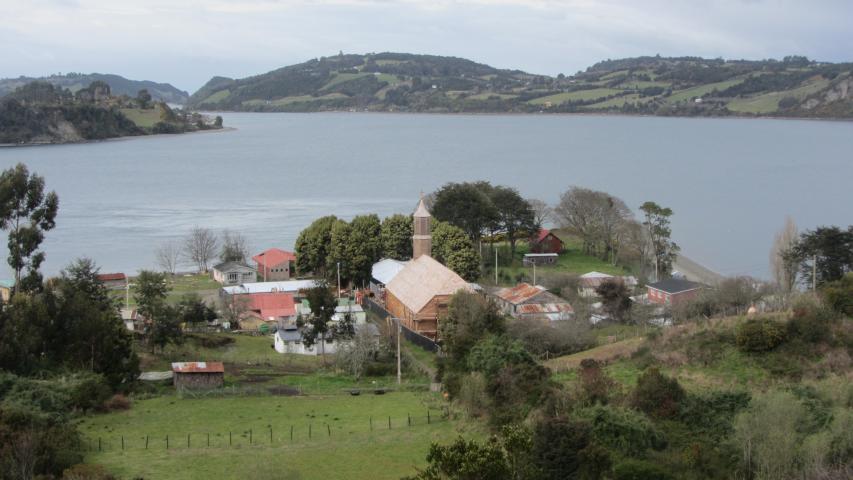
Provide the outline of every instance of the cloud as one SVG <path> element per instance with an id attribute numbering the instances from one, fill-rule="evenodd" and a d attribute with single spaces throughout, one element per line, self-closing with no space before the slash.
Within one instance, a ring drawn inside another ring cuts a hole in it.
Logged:
<path id="1" fill-rule="evenodd" d="M 621 0 L 267 0 L 149 0 L 144 2 L 117 0 L 0 0 L 0 39 L 3 43 L 0 76 L 39 75 L 60 71 L 102 71 L 172 83 L 192 91 L 213 75 L 245 76 L 336 52 L 404 51 L 460 56 L 506 68 L 518 68 L 542 74 L 572 73 L 603 59 L 646 54 L 720 56 L 728 58 L 760 58 L 799 54 L 830 61 L 849 60 L 847 48 L 853 41 L 849 19 L 853 17 L 853 4 L 843 1 L 800 2 L 792 0 L 643 1 Z"/>

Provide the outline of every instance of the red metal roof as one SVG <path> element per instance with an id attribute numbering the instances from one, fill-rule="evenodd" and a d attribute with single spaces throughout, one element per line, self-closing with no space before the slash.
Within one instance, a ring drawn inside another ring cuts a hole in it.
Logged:
<path id="1" fill-rule="evenodd" d="M 271 248 L 253 257 L 253 260 L 261 267 L 271 268 L 280 264 L 286 261 L 295 261 L 296 257 L 294 253 L 275 248 Z"/>
<path id="2" fill-rule="evenodd" d="M 516 286 L 502 289 L 495 294 L 502 299 L 513 304 L 519 304 L 529 300 L 534 297 L 542 293 L 544 290 L 538 287 L 525 283 L 521 283 Z"/>
<path id="3" fill-rule="evenodd" d="M 172 372 L 179 373 L 224 373 L 224 366 L 222 362 L 175 362 L 171 364 Z"/>
<path id="4" fill-rule="evenodd" d="M 538 233 L 535 240 L 537 243 L 543 241 L 551 232 L 547 229 L 542 228 Z"/>
<path id="5" fill-rule="evenodd" d="M 545 304 L 526 304 L 518 306 L 518 313 L 523 314 L 555 313 L 560 313 L 564 312 L 569 313 L 573 313 L 574 311 L 572 307 L 569 303 L 547 303 Z"/>
<path id="6" fill-rule="evenodd" d="M 102 282 L 126 280 L 126 275 L 123 273 L 109 273 L 105 274 L 100 274 L 96 277 Z"/>
<path id="7" fill-rule="evenodd" d="M 294 301 L 294 297 L 291 293 L 277 292 L 254 293 L 245 295 L 249 298 L 248 309 L 257 312 L 264 319 L 283 317 L 287 317 L 296 315 L 296 310 Z"/>

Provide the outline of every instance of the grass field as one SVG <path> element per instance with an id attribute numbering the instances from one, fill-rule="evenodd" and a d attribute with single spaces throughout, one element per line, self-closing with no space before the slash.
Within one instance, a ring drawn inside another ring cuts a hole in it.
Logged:
<path id="1" fill-rule="evenodd" d="M 789 97 L 800 99 L 817 92 L 825 88 L 829 85 L 829 80 L 824 79 L 820 79 L 794 89 L 777 92 L 772 92 L 754 97 L 734 99 L 726 105 L 728 109 L 740 113 L 754 113 L 759 114 L 772 112 L 777 110 L 779 102 L 782 98 Z"/>
<path id="2" fill-rule="evenodd" d="M 621 90 L 606 88 L 595 88 L 597 89 L 582 90 L 571 92 L 566 92 L 533 99 L 527 102 L 534 105 L 543 105 L 549 102 L 553 105 L 558 105 L 567 101 L 580 100 L 589 100 L 603 97 L 607 97 L 621 92 Z"/>
<path id="3" fill-rule="evenodd" d="M 156 123 L 161 121 L 161 113 L 160 108 L 145 109 L 131 108 L 124 108 L 119 111 L 138 126 L 144 128 L 151 128 Z"/>
<path id="4" fill-rule="evenodd" d="M 86 461 L 103 465 L 110 471 L 124 478 L 179 479 L 250 478 L 254 480 L 292 478 L 305 480 L 338 478 L 361 479 L 396 479 L 415 472 L 415 468 L 424 465 L 427 451 L 431 442 L 446 442 L 460 435 L 479 438 L 482 434 L 477 425 L 442 418 L 441 401 L 437 394 L 393 392 L 383 395 L 345 395 L 278 397 L 273 396 L 237 397 L 182 398 L 175 395 L 137 401 L 129 411 L 86 417 L 79 426 L 93 451 L 86 456 Z M 103 452 L 96 451 L 99 437 Z M 165 442 L 168 434 L 170 442 L 168 451 Z M 211 447 L 206 446 L 209 433 Z M 120 446 L 124 436 L 124 451 Z M 148 435 L 148 450 L 144 445 Z M 293 426 L 293 440 L 289 439 Z"/>
<path id="5" fill-rule="evenodd" d="M 491 97 L 497 97 L 503 100 L 517 98 L 519 95 L 509 94 L 503 94 L 491 92 L 484 92 L 478 94 L 467 97 L 468 99 L 477 100 L 487 100 Z"/>
<path id="6" fill-rule="evenodd" d="M 207 97 L 202 103 L 215 103 L 225 99 L 230 95 L 230 91 L 228 89 L 224 89 L 216 92 Z"/>
<path id="7" fill-rule="evenodd" d="M 627 103 L 645 103 L 653 100 L 658 97 L 646 96 L 648 97 L 642 97 L 638 94 L 630 94 L 613 98 L 583 107 L 585 109 L 591 110 L 615 107 L 620 107 Z"/>
<path id="8" fill-rule="evenodd" d="M 194 274 L 192 275 L 179 275 L 168 277 L 167 278 L 171 290 L 167 296 L 167 301 L 174 303 L 180 300 L 182 296 L 188 293 L 197 293 L 202 297 L 215 294 L 222 286 L 213 280 L 210 275 L 202 274 Z M 126 290 L 111 290 L 110 293 L 113 297 L 121 301 L 123 307 L 128 299 Z M 129 306 L 134 307 L 136 303 L 133 297 L 135 291 L 134 278 L 130 277 L 129 300 Z"/>
<path id="9" fill-rule="evenodd" d="M 695 97 L 700 97 L 714 90 L 722 91 L 723 90 L 743 82 L 743 79 L 733 79 L 724 81 L 708 84 L 686 89 L 676 91 L 665 100 L 669 103 L 676 103 L 682 101 L 690 100 Z"/>

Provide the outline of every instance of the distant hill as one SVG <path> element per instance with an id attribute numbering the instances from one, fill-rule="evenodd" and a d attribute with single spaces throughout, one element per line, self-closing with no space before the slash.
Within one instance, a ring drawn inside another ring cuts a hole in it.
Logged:
<path id="1" fill-rule="evenodd" d="M 21 145 L 67 143 L 130 136 L 167 133 L 182 133 L 200 130 L 217 129 L 222 127 L 222 117 L 212 118 L 181 109 L 172 109 L 164 102 L 145 97 L 133 98 L 112 95 L 110 86 L 102 81 L 95 81 L 86 87 L 73 92 L 47 82 L 37 81 L 26 84 L 0 98 L 0 145 Z"/>
<path id="2" fill-rule="evenodd" d="M 295 111 L 299 112 L 349 110 L 426 112 L 586 112 L 684 116 L 786 116 L 832 118 L 853 118 L 853 63 L 834 64 L 815 62 L 803 57 L 756 61 L 651 56 L 602 61 L 575 75 L 554 77 L 496 68 L 461 58 L 399 53 L 380 53 L 361 55 L 340 55 L 316 59 L 242 79 L 214 77 L 189 98 L 188 106 L 208 110 L 258 111 Z"/>
<path id="3" fill-rule="evenodd" d="M 188 92 L 182 91 L 167 83 L 158 83 L 145 80 L 141 81 L 128 79 L 118 75 L 94 73 L 89 74 L 75 73 L 69 73 L 62 75 L 52 75 L 48 77 L 25 77 L 0 79 L 0 97 L 10 93 L 22 86 L 35 81 L 44 81 L 69 90 L 73 93 L 88 86 L 95 81 L 103 81 L 109 85 L 114 95 L 127 95 L 134 98 L 140 90 L 147 89 L 154 100 L 175 104 L 185 104 L 189 96 Z"/>

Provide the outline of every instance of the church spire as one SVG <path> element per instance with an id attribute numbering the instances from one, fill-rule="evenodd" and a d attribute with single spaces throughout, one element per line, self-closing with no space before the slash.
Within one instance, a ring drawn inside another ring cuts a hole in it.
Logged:
<path id="1" fill-rule="evenodd" d="M 431 241 L 430 224 L 431 216 L 424 203 L 423 193 L 421 193 L 421 197 L 417 207 L 413 215 L 413 259 L 416 259 L 422 255 L 431 255 Z"/>

